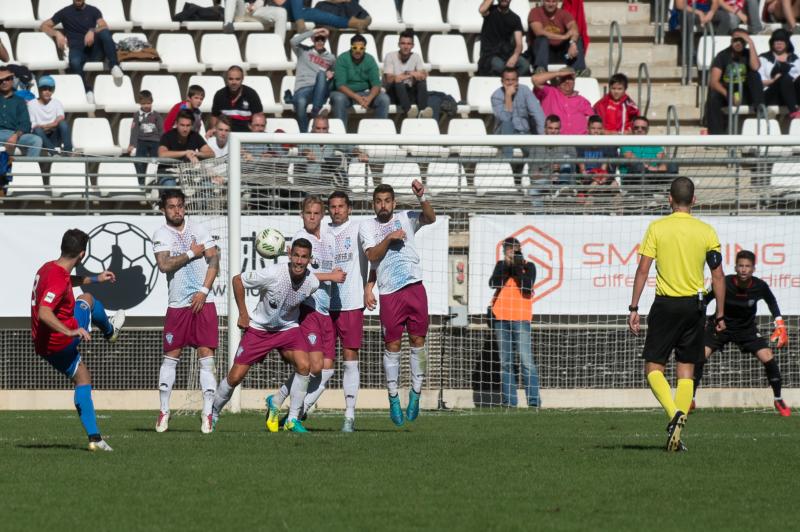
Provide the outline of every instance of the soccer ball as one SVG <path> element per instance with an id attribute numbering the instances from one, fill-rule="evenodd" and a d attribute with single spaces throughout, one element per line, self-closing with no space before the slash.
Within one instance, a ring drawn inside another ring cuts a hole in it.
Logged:
<path id="1" fill-rule="evenodd" d="M 285 238 L 278 230 L 271 228 L 267 228 L 258 233 L 255 239 L 255 251 L 262 257 L 268 259 L 273 259 L 284 253 L 285 243 Z"/>

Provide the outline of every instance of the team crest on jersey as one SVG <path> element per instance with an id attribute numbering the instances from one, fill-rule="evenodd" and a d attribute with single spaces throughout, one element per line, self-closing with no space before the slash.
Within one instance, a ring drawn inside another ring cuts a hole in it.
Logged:
<path id="1" fill-rule="evenodd" d="M 351 237 L 348 236 L 344 241 L 344 248 L 347 250 L 349 250 L 352 244 L 352 240 Z"/>
<path id="2" fill-rule="evenodd" d="M 394 226 L 395 230 L 399 230 L 403 228 L 402 227 L 400 220 L 396 220 L 398 219 L 394 220 Z"/>
<path id="3" fill-rule="evenodd" d="M 174 337 L 173 333 L 166 333 L 165 336 L 167 343 L 171 345 L 173 343 Z"/>
<path id="4" fill-rule="evenodd" d="M 307 335 L 308 342 L 312 345 L 316 345 L 317 341 L 317 335 L 312 333 Z"/>
<path id="5" fill-rule="evenodd" d="M 44 301 L 47 303 L 51 303 L 53 302 L 55 298 L 55 294 L 52 292 L 47 292 L 44 298 Z"/>
<path id="6" fill-rule="evenodd" d="M 310 265 L 313 269 L 319 269 L 320 265 L 318 258 L 312 255 Z"/>

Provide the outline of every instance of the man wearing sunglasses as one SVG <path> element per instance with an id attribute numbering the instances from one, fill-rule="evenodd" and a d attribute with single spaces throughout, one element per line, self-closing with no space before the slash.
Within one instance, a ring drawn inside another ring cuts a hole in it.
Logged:
<path id="1" fill-rule="evenodd" d="M 646 174 L 668 174 L 668 164 L 661 161 L 667 156 L 664 148 L 660 146 L 631 146 L 624 146 L 620 148 L 620 156 L 632 160 L 629 164 L 620 165 L 620 171 L 623 175 L 623 184 L 630 193 L 653 191 L 663 192 L 669 179 L 654 177 L 646 177 Z M 632 126 L 632 135 L 637 136 L 647 136 L 649 131 L 649 120 L 643 116 L 637 116 L 634 120 Z"/>
<path id="2" fill-rule="evenodd" d="M 333 68 L 336 58 L 325 46 L 330 32 L 325 28 L 318 28 L 314 30 L 296 34 L 290 40 L 291 47 L 297 57 L 296 77 L 293 101 L 296 117 L 301 133 L 308 132 L 309 118 L 307 107 L 310 100 L 312 104 L 310 117 L 315 119 L 328 99 L 330 92 L 330 81 L 334 76 Z M 302 43 L 309 38 L 313 40 L 313 46 L 309 46 Z"/>
<path id="3" fill-rule="evenodd" d="M 355 104 L 374 109 L 376 118 L 387 118 L 390 101 L 388 96 L 381 91 L 381 78 L 377 63 L 374 57 L 366 53 L 366 38 L 360 34 L 356 34 L 351 39 L 351 49 L 336 59 L 334 81 L 335 89 L 331 94 L 331 100 L 333 115 L 347 125 L 348 109 Z"/>
<path id="4" fill-rule="evenodd" d="M 0 66 L 0 143 L 5 143 L 8 153 L 12 155 L 17 144 L 26 149 L 26 155 L 33 157 L 39 157 L 43 139 L 31 133 L 31 123 L 25 100 L 14 94 L 14 74 L 5 66 Z"/>

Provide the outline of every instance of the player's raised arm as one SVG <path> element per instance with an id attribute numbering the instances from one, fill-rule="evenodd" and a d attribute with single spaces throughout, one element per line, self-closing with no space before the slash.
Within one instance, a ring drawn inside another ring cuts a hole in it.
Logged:
<path id="1" fill-rule="evenodd" d="M 420 225 L 426 225 L 434 223 L 436 220 L 436 216 L 433 208 L 425 193 L 425 187 L 420 181 L 415 179 L 412 183 L 412 191 L 417 197 L 419 199 L 422 211 L 419 219 Z"/>
<path id="2" fill-rule="evenodd" d="M 114 273 L 110 271 L 103 271 L 96 275 L 82 276 L 71 275 L 70 279 L 72 287 L 105 282 L 116 282 L 116 277 Z"/>
<path id="3" fill-rule="evenodd" d="M 198 244 L 193 240 L 189 251 L 181 255 L 171 256 L 169 251 L 161 251 L 154 253 L 159 271 L 163 273 L 173 273 L 185 265 L 199 255 L 205 251 L 204 244 Z"/>
<path id="4" fill-rule="evenodd" d="M 241 274 L 237 274 L 233 278 L 231 283 L 238 311 L 239 317 L 237 322 L 237 326 L 242 329 L 246 329 L 249 325 L 250 321 L 249 313 L 246 305 L 244 285 L 241 278 Z"/>

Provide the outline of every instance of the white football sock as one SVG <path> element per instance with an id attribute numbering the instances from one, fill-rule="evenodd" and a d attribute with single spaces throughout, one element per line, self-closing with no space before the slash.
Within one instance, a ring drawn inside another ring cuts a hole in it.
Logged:
<path id="1" fill-rule="evenodd" d="M 290 391 L 290 408 L 288 418 L 290 420 L 294 420 L 298 418 L 307 392 L 309 381 L 309 375 L 301 375 L 295 372 Z"/>
<path id="2" fill-rule="evenodd" d="M 172 389 L 174 385 L 176 377 L 176 369 L 179 359 L 171 357 L 164 356 L 159 374 L 159 384 L 160 406 L 161 412 L 168 413 L 170 412 L 169 406 Z"/>
<path id="3" fill-rule="evenodd" d="M 427 365 L 427 350 L 426 346 L 418 348 L 412 347 L 410 349 L 410 369 L 412 385 L 413 390 L 417 393 L 421 393 L 423 383 Z"/>
<path id="4" fill-rule="evenodd" d="M 212 414 L 215 418 L 218 417 L 221 411 L 231 398 L 234 388 L 228 383 L 227 378 L 223 378 L 218 387 L 213 399 Z"/>
<path id="5" fill-rule="evenodd" d="M 312 383 L 309 384 L 309 390 L 304 401 L 304 411 L 307 413 L 316 403 L 323 392 L 325 391 L 327 383 L 334 374 L 334 369 L 322 369 L 321 376 L 316 378 L 317 384 L 316 389 L 312 389 Z"/>
<path id="6" fill-rule="evenodd" d="M 208 416 L 211 412 L 215 391 L 217 387 L 217 383 L 215 375 L 215 366 L 213 356 L 201 358 L 198 361 L 200 366 L 199 375 L 199 382 L 203 397 L 203 403 L 202 416 Z"/>
<path id="7" fill-rule="evenodd" d="M 278 391 L 273 398 L 273 405 L 280 409 L 285 401 L 290 395 L 290 389 L 292 385 L 294 377 L 294 373 L 292 373 L 284 383 L 280 387 Z"/>
<path id="8" fill-rule="evenodd" d="M 355 415 L 355 407 L 359 390 L 360 380 L 359 364 L 357 359 L 353 361 L 344 361 L 343 385 L 343 389 L 345 396 L 346 407 L 345 416 L 347 418 L 354 419 Z"/>
<path id="9" fill-rule="evenodd" d="M 400 362 L 401 354 L 400 352 L 391 352 L 385 349 L 383 361 L 389 395 L 393 396 L 398 395 Z"/>

